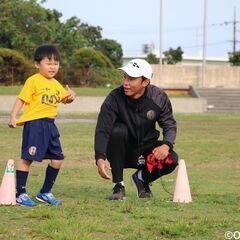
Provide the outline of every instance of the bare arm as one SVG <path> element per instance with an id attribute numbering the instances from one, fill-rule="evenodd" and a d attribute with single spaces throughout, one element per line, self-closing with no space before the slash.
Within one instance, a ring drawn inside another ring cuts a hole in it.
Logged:
<path id="1" fill-rule="evenodd" d="M 15 128 L 16 126 L 17 119 L 17 115 L 22 108 L 24 104 L 24 101 L 20 100 L 22 99 L 17 98 L 14 104 L 11 112 L 10 119 L 8 125 L 11 128 Z"/>

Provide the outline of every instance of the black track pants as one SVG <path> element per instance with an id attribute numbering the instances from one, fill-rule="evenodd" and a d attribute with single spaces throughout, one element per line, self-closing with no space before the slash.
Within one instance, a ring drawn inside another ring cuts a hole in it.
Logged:
<path id="1" fill-rule="evenodd" d="M 147 155 L 151 153 L 154 148 L 161 145 L 162 143 L 161 141 L 157 141 L 147 144 L 140 148 L 138 147 L 134 147 L 134 145 L 129 137 L 128 131 L 126 126 L 122 123 L 119 122 L 114 125 L 109 142 L 108 147 L 107 154 L 107 158 L 110 163 L 112 170 L 112 175 L 114 184 L 123 180 L 123 168 L 129 168 L 142 169 L 143 180 L 147 182 L 152 182 L 164 175 L 171 173 L 175 169 L 178 164 L 178 155 L 174 151 L 170 151 L 170 155 L 174 163 L 164 165 L 163 169 L 159 170 L 155 169 L 150 173 L 145 165 L 138 165 L 138 159 L 141 154 L 146 158 Z"/>

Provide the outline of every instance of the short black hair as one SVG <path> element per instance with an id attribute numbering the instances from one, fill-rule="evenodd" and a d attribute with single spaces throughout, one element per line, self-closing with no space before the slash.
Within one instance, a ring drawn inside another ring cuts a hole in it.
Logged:
<path id="1" fill-rule="evenodd" d="M 39 62 L 44 58 L 47 57 L 49 59 L 55 58 L 53 59 L 56 61 L 60 61 L 60 54 L 58 50 L 55 46 L 48 44 L 43 44 L 45 45 L 40 45 L 35 51 L 34 57 L 34 61 Z"/>

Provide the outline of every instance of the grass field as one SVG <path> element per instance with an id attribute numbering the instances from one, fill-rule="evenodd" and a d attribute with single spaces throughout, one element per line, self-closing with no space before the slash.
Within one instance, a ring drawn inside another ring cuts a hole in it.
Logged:
<path id="1" fill-rule="evenodd" d="M 114 87 L 108 88 L 100 87 L 96 88 L 84 87 L 72 87 L 70 86 L 76 94 L 78 96 L 106 96 L 113 88 Z M 0 86 L 0 95 L 18 95 L 20 91 L 22 88 L 22 86 Z"/>
<path id="2" fill-rule="evenodd" d="M 192 193 L 193 202 L 189 204 L 177 204 L 172 202 L 172 196 L 164 190 L 162 184 L 172 193 L 174 189 L 177 171 L 153 183 L 151 187 L 154 195 L 153 199 L 147 201 L 137 199 L 135 190 L 130 181 L 130 177 L 134 170 L 126 170 L 124 174 L 127 196 L 126 201 L 108 201 L 104 198 L 110 193 L 112 186 L 111 182 L 101 179 L 97 173 L 93 156 L 93 140 L 95 123 L 58 123 L 62 143 L 66 157 L 65 162 L 52 192 L 63 201 L 63 205 L 59 207 L 41 205 L 31 208 L 16 206 L 0 206 L 0 239 L 46 240 L 50 239 L 61 240 L 109 240 L 148 240 L 169 239 L 206 240 L 225 239 L 224 235 L 225 231 L 240 231 L 239 218 L 240 206 L 239 202 L 240 196 L 240 143 L 239 139 L 240 129 L 240 115 L 204 115 L 177 115 L 178 129 L 178 136 L 175 148 L 181 158 L 185 159 Z M 12 158 L 17 161 L 20 153 L 21 135 L 21 128 L 13 129 L 8 129 L 6 123 L 0 123 L 0 177 L 2 178 L 7 159 Z M 30 195 L 35 195 L 43 181 L 45 168 L 48 161 L 41 164 L 34 164 L 31 169 L 28 185 L 28 191 Z"/>
<path id="3" fill-rule="evenodd" d="M 89 87 L 71 87 L 74 92 L 75 92 L 77 96 L 105 96 L 112 90 L 118 86 L 112 86 L 108 88 L 106 87 L 99 87 L 95 88 Z M 0 86 L 0 95 L 18 95 L 22 87 L 23 86 Z M 191 96 L 184 93 L 178 92 L 177 90 L 175 91 L 171 91 L 166 93 L 171 97 L 179 97 L 190 98 Z"/>

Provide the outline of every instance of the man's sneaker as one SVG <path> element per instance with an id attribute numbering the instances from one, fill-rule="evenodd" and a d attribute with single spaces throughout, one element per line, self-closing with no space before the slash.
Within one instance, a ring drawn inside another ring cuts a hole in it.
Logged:
<path id="1" fill-rule="evenodd" d="M 16 198 L 16 202 L 18 205 L 25 206 L 36 206 L 36 203 L 31 199 L 27 193 L 23 193 L 21 194 L 17 197 Z"/>
<path id="2" fill-rule="evenodd" d="M 150 191 L 149 183 L 142 181 L 138 178 L 138 171 L 136 171 L 132 176 L 132 180 L 135 185 L 137 189 L 138 197 L 141 198 L 149 198 L 153 197 L 151 190 Z"/>
<path id="3" fill-rule="evenodd" d="M 110 200 L 122 200 L 126 199 L 125 192 L 125 188 L 121 183 L 117 183 L 114 187 L 113 189 L 113 193 L 107 198 Z"/>
<path id="4" fill-rule="evenodd" d="M 41 202 L 44 202 L 51 205 L 61 205 L 62 203 L 62 202 L 54 197 L 52 193 L 43 193 L 39 192 L 36 196 L 36 199 Z"/>

